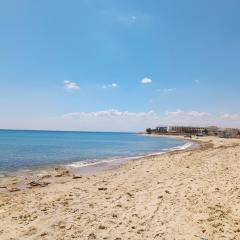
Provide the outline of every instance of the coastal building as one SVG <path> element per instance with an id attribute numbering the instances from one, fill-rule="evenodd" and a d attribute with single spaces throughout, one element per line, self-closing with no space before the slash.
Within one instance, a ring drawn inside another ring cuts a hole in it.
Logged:
<path id="1" fill-rule="evenodd" d="M 207 128 L 202 127 L 198 127 L 180 126 L 159 126 L 154 129 L 149 128 L 145 131 L 149 134 L 169 135 L 190 135 L 203 136 L 205 135 L 210 136 L 214 136 L 224 138 L 240 138 L 240 129 L 234 128 L 228 128 L 222 129 L 215 126 L 205 127 Z"/>
<path id="2" fill-rule="evenodd" d="M 219 135 L 219 137 L 228 138 L 240 138 L 240 130 L 235 128 L 227 128 L 223 130 Z"/>
<path id="3" fill-rule="evenodd" d="M 161 133 L 167 133 L 168 131 L 168 127 L 164 126 L 158 126 L 157 128 L 156 126 L 156 130 L 155 128 L 156 132 Z"/>
<path id="4" fill-rule="evenodd" d="M 195 127 L 179 126 L 159 126 L 154 129 L 149 129 L 145 130 L 149 133 L 162 134 L 185 135 L 192 134 L 190 135 L 204 134 L 206 132 L 206 128 L 199 127 Z"/>
<path id="5" fill-rule="evenodd" d="M 206 128 L 200 127 L 195 127 L 179 126 L 171 126 L 168 128 L 168 132 L 170 133 L 185 134 L 193 134 L 191 135 L 203 134 L 205 132 Z"/>
<path id="6" fill-rule="evenodd" d="M 218 136 L 221 131 L 221 129 L 219 127 L 215 126 L 210 126 L 206 128 L 206 134 L 210 136 Z"/>
<path id="7" fill-rule="evenodd" d="M 210 136 L 216 136 L 224 138 L 240 138 L 240 129 L 234 128 L 220 128 L 213 126 L 211 126 L 207 128 L 207 135 Z"/>

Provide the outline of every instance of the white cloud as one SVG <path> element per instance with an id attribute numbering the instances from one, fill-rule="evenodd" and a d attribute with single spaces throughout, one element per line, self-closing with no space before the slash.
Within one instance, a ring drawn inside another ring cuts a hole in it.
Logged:
<path id="1" fill-rule="evenodd" d="M 235 114 L 223 113 L 213 114 L 208 112 L 200 111 L 189 111 L 178 110 L 170 112 L 166 112 L 164 121 L 169 125 L 179 125 L 200 126 L 208 126 L 215 125 L 221 127 L 233 127 L 240 128 L 240 114 Z"/>
<path id="2" fill-rule="evenodd" d="M 115 88 L 119 86 L 115 83 L 113 83 L 108 85 L 104 85 L 101 87 L 105 89 L 110 88 Z"/>
<path id="3" fill-rule="evenodd" d="M 64 114 L 62 118 L 65 123 L 65 126 L 70 126 L 74 129 L 85 130 L 110 131 L 142 131 L 149 127 L 153 128 L 160 125 L 172 125 L 195 126 L 202 126 L 204 127 L 214 125 L 222 127 L 240 127 L 240 115 L 236 114 L 231 115 L 229 114 L 213 114 L 203 111 L 188 111 L 178 110 L 164 113 L 166 114 L 160 114 L 153 111 L 141 112 L 137 112 L 121 111 L 114 109 L 108 109 L 108 110 L 88 112 L 77 112 Z"/>
<path id="4" fill-rule="evenodd" d="M 91 112 L 77 112 L 65 114 L 64 113 L 63 118 L 78 118 L 91 116 L 92 117 L 101 117 L 105 118 L 118 117 L 139 117 L 143 118 L 150 117 L 158 117 L 158 115 L 152 111 L 146 112 L 137 112 L 121 111 L 114 109 L 109 109 L 107 110 Z"/>
<path id="5" fill-rule="evenodd" d="M 150 127 L 154 127 L 158 125 L 160 121 L 159 115 L 152 111 L 146 112 L 137 112 L 121 111 L 114 109 L 108 109 L 108 110 L 89 112 L 77 112 L 64 114 L 62 117 L 67 127 L 67 125 L 74 127 L 74 129 L 86 130 L 109 131 L 142 131 L 146 129 L 144 128 Z"/>
<path id="6" fill-rule="evenodd" d="M 217 123 L 215 116 L 207 112 L 191 111 L 175 110 L 177 111 L 167 112 L 166 111 L 165 118 L 165 119 L 169 126 L 170 125 L 175 125 L 202 126 L 216 125 Z"/>
<path id="7" fill-rule="evenodd" d="M 240 114 L 236 114 L 222 113 L 221 115 L 221 119 L 222 118 L 226 120 L 235 121 L 240 121 Z"/>
<path id="8" fill-rule="evenodd" d="M 178 111 L 168 112 L 165 114 L 168 116 L 176 117 L 189 118 L 200 118 L 207 117 L 211 116 L 211 114 L 207 112 L 190 111 L 186 112 L 188 111 L 176 110 Z"/>
<path id="9" fill-rule="evenodd" d="M 15 115 L 5 119 L 0 117 L 0 124 L 2 128 L 33 129 L 65 130 L 94 131 L 142 131 L 149 127 L 153 128 L 159 125 L 174 125 L 205 126 L 203 127 L 214 125 L 221 127 L 233 127 L 240 128 L 240 113 L 231 114 L 229 113 L 223 113 L 213 114 L 202 111 L 186 111 L 180 110 L 169 112 L 165 114 L 160 114 L 152 111 L 140 112 L 121 111 L 114 109 L 109 109 L 104 111 L 82 112 L 68 113 L 61 116 L 43 117 L 41 118 L 28 116 L 28 119 L 24 116 L 18 116 L 18 122 L 15 121 L 16 117 Z"/>
<path id="10" fill-rule="evenodd" d="M 76 90 L 80 89 L 80 87 L 77 83 L 70 81 L 66 80 L 65 82 L 64 80 L 64 85 L 66 89 L 72 90 Z"/>
<path id="11" fill-rule="evenodd" d="M 142 79 L 141 82 L 143 84 L 150 84 L 154 81 L 153 80 L 147 77 L 146 77 Z"/>

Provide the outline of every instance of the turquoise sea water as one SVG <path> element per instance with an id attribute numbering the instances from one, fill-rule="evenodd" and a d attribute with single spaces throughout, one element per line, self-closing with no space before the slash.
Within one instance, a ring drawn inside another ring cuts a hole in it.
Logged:
<path id="1" fill-rule="evenodd" d="M 186 142 L 170 138 L 160 137 L 152 137 L 140 135 L 132 133 L 111 133 L 89 132 L 75 132 L 53 131 L 28 131 L 6 130 L 0 130 L 0 171 L 14 171 L 22 169 L 33 169 L 39 167 L 51 165 L 61 164 L 80 163 L 97 162 L 109 160 L 117 158 L 123 158 L 135 156 L 140 156 L 163 151 L 169 149 L 183 146 Z"/>

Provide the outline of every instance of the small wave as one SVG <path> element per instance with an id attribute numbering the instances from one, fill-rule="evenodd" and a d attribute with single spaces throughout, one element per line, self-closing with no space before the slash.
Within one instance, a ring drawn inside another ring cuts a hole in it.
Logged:
<path id="1" fill-rule="evenodd" d="M 195 144 L 191 142 L 188 142 L 184 144 L 184 145 L 176 147 L 170 148 L 169 151 L 183 150 L 194 147 Z"/>
<path id="2" fill-rule="evenodd" d="M 125 157 L 115 157 L 107 159 L 94 159 L 82 161 L 72 162 L 74 163 L 67 164 L 67 167 L 74 168 L 78 168 L 89 167 L 94 166 L 107 164 L 110 165 L 121 164 L 130 160 L 134 160 L 150 156 L 161 155 L 165 153 L 180 150 L 184 150 L 189 148 L 193 148 L 195 144 L 191 142 L 188 142 L 183 145 L 167 149 L 161 149 L 163 150 L 159 152 L 149 153 L 142 155 L 133 156 Z"/>
<path id="3" fill-rule="evenodd" d="M 90 161 L 80 161 L 69 164 L 67 164 L 68 167 L 77 168 L 85 167 L 90 166 L 98 165 L 103 164 L 107 164 L 114 163 L 123 162 L 131 160 L 138 159 L 144 157 L 144 155 L 138 155 L 140 156 L 123 157 L 116 157 L 102 160 L 100 159 L 93 159 Z"/>

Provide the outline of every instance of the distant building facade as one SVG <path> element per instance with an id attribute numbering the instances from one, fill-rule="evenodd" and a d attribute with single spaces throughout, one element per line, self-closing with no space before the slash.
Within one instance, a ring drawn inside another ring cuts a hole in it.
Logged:
<path id="1" fill-rule="evenodd" d="M 156 132 L 161 133 L 167 133 L 168 131 L 168 127 L 162 126 L 158 127 L 160 126 L 156 127 L 155 131 L 156 129 Z"/>
<path id="2" fill-rule="evenodd" d="M 190 134 L 194 135 L 199 134 L 203 134 L 206 129 L 206 128 L 199 127 L 195 127 L 179 126 L 171 126 L 168 128 L 168 132 L 172 133 L 185 134 Z"/>
<path id="3" fill-rule="evenodd" d="M 220 133 L 220 137 L 227 138 L 240 138 L 240 131 L 239 129 L 231 128 L 227 128 L 221 131 L 223 132 Z"/>
<path id="4" fill-rule="evenodd" d="M 204 134 L 206 132 L 206 128 L 201 127 L 197 127 L 179 126 L 159 126 L 154 129 L 149 129 L 149 128 L 145 131 L 150 134 L 150 133 L 161 134 L 167 134 L 172 135 L 170 134 L 177 135 L 187 135 L 192 134 L 190 135 Z"/>
<path id="5" fill-rule="evenodd" d="M 149 134 L 154 133 L 152 134 L 173 135 L 191 135 L 204 136 L 204 135 L 221 137 L 226 138 L 240 138 L 240 129 L 233 128 L 229 128 L 221 129 L 215 126 L 205 127 L 207 128 L 202 127 L 198 127 L 180 126 L 159 126 L 154 129 L 149 128 L 145 131 Z"/>

